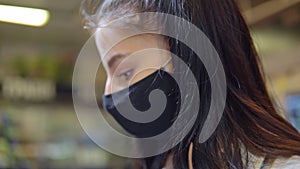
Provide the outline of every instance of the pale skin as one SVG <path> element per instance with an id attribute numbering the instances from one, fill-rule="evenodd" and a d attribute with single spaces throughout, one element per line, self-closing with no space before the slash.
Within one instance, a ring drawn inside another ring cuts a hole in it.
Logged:
<path id="1" fill-rule="evenodd" d="M 105 88 L 105 94 L 110 94 L 117 91 L 127 87 L 137 82 L 146 77 L 158 69 L 164 66 L 165 71 L 172 73 L 173 69 L 172 61 L 170 63 L 171 58 L 170 49 L 167 40 L 162 35 L 148 34 L 143 34 L 130 37 L 116 44 L 115 45 L 116 40 L 125 32 L 120 32 L 114 29 L 104 28 L 100 28 L 96 33 L 96 44 L 100 54 L 103 65 L 107 75 L 106 83 Z M 173 169 L 172 159 L 172 155 L 169 155 L 164 168 L 169 169 Z M 191 144 L 189 148 L 188 159 L 189 168 L 192 169 L 192 149 L 193 145 Z"/>
<path id="2" fill-rule="evenodd" d="M 135 35 L 137 36 L 130 37 L 116 44 L 114 39 L 117 39 L 120 33 L 112 29 L 104 28 L 99 30 L 96 34 L 96 39 L 97 47 L 99 51 L 103 65 L 107 75 L 106 85 L 105 90 L 105 94 L 109 94 L 115 92 L 131 85 L 146 77 L 162 66 L 166 63 L 171 59 L 171 55 L 168 51 L 169 51 L 169 46 L 165 43 L 161 43 L 165 41 L 163 37 L 159 35 L 149 34 Z M 169 62 L 165 67 L 166 72 L 172 72 L 173 68 L 172 62 Z"/>

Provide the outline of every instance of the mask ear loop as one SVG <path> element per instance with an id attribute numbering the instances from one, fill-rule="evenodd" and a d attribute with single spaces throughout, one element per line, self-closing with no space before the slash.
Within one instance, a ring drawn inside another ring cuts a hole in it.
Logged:
<path id="1" fill-rule="evenodd" d="M 167 62 L 162 65 L 160 69 L 165 70 L 165 67 L 169 64 L 172 59 L 172 57 L 170 57 L 170 58 Z"/>
<path id="2" fill-rule="evenodd" d="M 189 169 L 193 169 L 192 158 L 193 153 L 192 155 L 193 152 L 193 143 L 190 143 L 188 154 L 188 167 Z"/>

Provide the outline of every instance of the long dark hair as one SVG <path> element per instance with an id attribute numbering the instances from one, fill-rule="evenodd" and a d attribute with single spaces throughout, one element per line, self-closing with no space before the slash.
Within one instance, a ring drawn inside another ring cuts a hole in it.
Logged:
<path id="1" fill-rule="evenodd" d="M 254 155 L 273 159 L 281 157 L 289 157 L 293 155 L 300 155 L 300 135 L 294 127 L 279 114 L 266 88 L 265 79 L 259 59 L 251 38 L 248 27 L 243 18 L 237 5 L 234 0 L 105 0 L 101 7 L 101 1 L 97 0 L 85 0 L 82 5 L 81 12 L 87 20 L 91 19 L 92 14 L 96 14 L 100 11 L 103 15 L 115 17 L 137 12 L 160 12 L 175 15 L 186 19 L 195 25 L 204 32 L 213 44 L 219 55 L 225 70 L 227 85 L 227 97 L 226 104 L 222 118 L 214 134 L 204 143 L 198 143 L 198 138 L 210 104 L 210 85 L 207 81 L 208 77 L 204 67 L 201 62 L 197 60 L 193 51 L 176 39 L 169 38 L 170 51 L 189 64 L 197 79 L 201 95 L 201 106 L 196 123 L 184 140 L 169 152 L 157 156 L 144 159 L 145 163 L 148 168 L 162 168 L 169 153 L 173 154 L 174 169 L 188 169 L 187 157 L 188 145 L 192 142 L 194 146 L 193 153 L 193 166 L 195 169 L 206 168 L 221 169 L 238 168 L 246 168 L 248 165 L 248 153 L 244 154 L 242 150 L 249 152 Z"/>

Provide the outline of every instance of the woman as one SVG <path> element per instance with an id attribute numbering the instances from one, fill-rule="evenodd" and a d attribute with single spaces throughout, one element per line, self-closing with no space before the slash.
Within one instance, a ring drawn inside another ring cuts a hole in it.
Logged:
<path id="1" fill-rule="evenodd" d="M 226 87 L 227 97 L 222 117 L 216 129 L 209 139 L 203 143 L 199 143 L 198 139 L 209 107 L 211 87 L 209 81 L 208 75 L 202 62 L 198 60 L 195 53 L 178 39 L 164 36 L 146 34 L 128 38 L 110 49 L 108 53 L 99 53 L 109 56 L 101 58 L 108 76 L 106 84 L 105 94 L 108 95 L 119 91 L 125 88 L 127 81 L 132 85 L 148 79 L 156 70 L 150 69 L 139 71 L 129 69 L 133 63 L 121 64 L 126 56 L 119 53 L 130 53 L 149 48 L 155 48 L 169 51 L 182 59 L 189 67 L 195 75 L 200 93 L 201 104 L 195 123 L 190 131 L 181 142 L 169 151 L 150 157 L 141 159 L 137 167 L 144 168 L 155 168 L 195 169 L 264 168 L 300 168 L 300 135 L 292 125 L 280 116 L 266 88 L 262 69 L 247 26 L 234 0 L 104 0 L 104 2 L 95 0 L 87 0 L 83 2 L 81 11 L 88 25 L 97 28 L 100 24 L 104 25 L 120 17 L 137 13 L 148 12 L 156 12 L 174 15 L 185 19 L 195 25 L 209 38 L 220 58 L 225 72 L 227 85 Z M 146 57 L 134 57 L 134 63 L 140 67 L 162 67 L 167 73 L 172 73 L 174 69 L 186 71 L 182 68 L 176 67 L 176 63 L 169 61 L 175 59 L 170 54 L 160 53 L 155 57 L 147 57 L 147 53 L 142 55 Z M 105 38 L 100 38 L 97 44 L 100 51 L 105 51 L 107 40 L 115 35 L 113 30 L 106 29 L 106 32 L 100 32 Z M 144 135 L 123 124 L 124 129 L 134 135 L 143 137 L 152 136 L 149 132 Z M 180 24 L 176 24 L 173 29 L 180 31 Z M 110 60 L 114 54 L 117 59 Z M 163 23 L 159 23 L 162 27 L 167 26 Z M 122 123 L 115 115 L 117 122 Z M 115 74 L 117 80 L 113 81 Z M 120 69 L 124 71 L 115 72 Z"/>

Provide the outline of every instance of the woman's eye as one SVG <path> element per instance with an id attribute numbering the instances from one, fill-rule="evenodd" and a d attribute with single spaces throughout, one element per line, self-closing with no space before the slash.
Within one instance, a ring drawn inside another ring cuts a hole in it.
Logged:
<path id="1" fill-rule="evenodd" d="M 133 73 L 133 69 L 131 69 L 129 70 L 119 74 L 118 77 L 119 77 L 123 78 L 127 81 L 131 79 Z"/>

